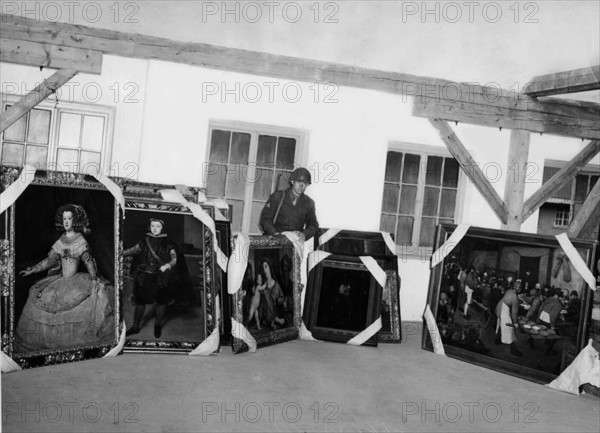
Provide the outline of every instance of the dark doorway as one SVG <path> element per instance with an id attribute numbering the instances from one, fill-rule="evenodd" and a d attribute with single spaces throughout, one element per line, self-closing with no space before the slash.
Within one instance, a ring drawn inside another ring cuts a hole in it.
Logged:
<path id="1" fill-rule="evenodd" d="M 528 257 L 520 256 L 519 273 L 519 277 L 522 281 L 524 287 L 525 282 L 528 282 L 530 288 L 534 286 L 539 281 L 540 257 Z"/>

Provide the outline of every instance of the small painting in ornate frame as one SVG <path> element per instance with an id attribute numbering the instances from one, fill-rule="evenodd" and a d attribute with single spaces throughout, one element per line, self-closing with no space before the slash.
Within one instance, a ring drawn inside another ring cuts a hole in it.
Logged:
<path id="1" fill-rule="evenodd" d="M 164 201 L 159 191 L 173 189 L 170 185 L 152 184 L 119 180 L 125 197 L 126 211 L 123 226 L 123 254 L 124 272 L 123 295 L 123 316 L 128 326 L 128 333 L 124 348 L 126 352 L 185 353 L 192 351 L 210 334 L 215 324 L 213 312 L 213 279 L 215 268 L 212 233 L 208 227 L 200 221 L 183 205 Z M 184 198 L 189 202 L 196 202 L 197 190 L 188 188 Z M 169 265 L 164 272 L 155 272 L 154 260 L 161 266 Z M 203 210 L 212 218 L 214 210 L 211 206 L 202 206 Z M 158 222 L 161 230 L 158 234 L 152 231 Z"/>
<path id="2" fill-rule="evenodd" d="M 93 178 L 80 174 L 47 171 L 37 171 L 32 182 L 1 217 L 3 221 L 2 246 L 3 256 L 0 263 L 0 280 L 2 284 L 2 349 L 23 368 L 34 367 L 101 357 L 117 344 L 119 332 L 119 296 L 122 270 L 119 258 L 121 214 L 117 202 L 108 190 Z M 0 167 L 3 190 L 17 180 L 20 169 Z"/>
<path id="3" fill-rule="evenodd" d="M 379 332 L 378 341 L 385 343 L 401 343 L 400 308 L 399 303 L 400 278 L 398 274 L 398 268 L 397 257 L 386 242 L 384 234 L 379 232 L 356 231 L 343 229 L 335 231 L 336 235 L 326 240 L 329 228 L 320 228 L 315 238 L 315 250 L 321 250 L 334 254 L 357 257 L 362 256 L 369 256 L 381 260 L 381 266 L 387 275 L 387 281 L 382 293 L 381 308 L 382 327 Z M 393 234 L 389 234 L 389 238 L 393 241 Z"/>
<path id="4" fill-rule="evenodd" d="M 298 339 L 301 320 L 300 311 L 300 272 L 301 258 L 291 241 L 284 236 L 257 236 L 251 235 L 250 239 L 248 263 L 241 286 L 233 296 L 233 306 L 232 317 L 239 323 L 243 325 L 255 340 L 258 348 L 292 340 Z M 247 344 L 240 339 L 233 337 L 232 342 L 233 353 L 240 353 L 248 350 Z M 300 232 L 301 243 L 303 243 L 303 238 Z M 236 259 L 234 254 L 230 259 Z"/>
<path id="5" fill-rule="evenodd" d="M 358 257 L 337 255 L 333 254 L 327 257 L 316 265 L 309 273 L 303 318 L 305 325 L 315 338 L 321 340 L 346 343 L 367 328 L 380 316 L 382 288 Z M 377 333 L 362 344 L 369 346 L 377 346 Z"/>

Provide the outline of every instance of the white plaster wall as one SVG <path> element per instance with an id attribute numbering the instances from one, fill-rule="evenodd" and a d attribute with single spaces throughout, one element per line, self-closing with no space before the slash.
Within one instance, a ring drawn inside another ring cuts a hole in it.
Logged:
<path id="1" fill-rule="evenodd" d="M 382 197 L 386 154 L 389 142 L 396 141 L 444 147 L 429 121 L 411 116 L 412 101 L 402 96 L 341 87 L 333 97 L 339 102 L 325 104 L 323 92 L 315 103 L 311 83 L 299 83 L 302 96 L 294 103 L 284 98 L 281 90 L 288 81 L 210 70 L 203 68 L 157 61 L 147 61 L 104 56 L 103 73 L 100 77 L 82 74 L 75 78 L 82 86 L 91 82 L 98 83 L 103 93 L 98 103 L 115 107 L 116 111 L 112 158 L 112 166 L 122 167 L 131 161 L 139 165 L 139 172 L 134 174 L 142 181 L 195 186 L 203 186 L 203 164 L 207 159 L 208 129 L 211 120 L 229 120 L 301 129 L 308 132 L 306 166 L 320 168 L 318 180 L 309 188 L 308 194 L 316 200 L 318 217 L 322 226 L 364 230 L 378 230 Z M 452 123 L 456 133 L 493 181 L 493 186 L 502 198 L 507 174 L 506 169 L 510 131 Z M 402 277 L 401 310 L 403 320 L 420 320 L 426 301 L 429 276 L 429 263 L 426 256 L 404 255 L 400 261 L 400 272 Z M 540 185 L 544 159 L 568 160 L 585 145 L 581 140 L 532 134 L 530 161 L 541 168 L 527 185 L 525 195 L 529 196 Z M 460 222 L 483 227 L 500 228 L 500 224 L 488 205 L 471 183 L 467 180 L 463 194 Z M 20 66 L 0 64 L 0 70 L 3 90 L 11 82 L 25 83 L 30 91 L 35 82 L 50 75 L 50 71 Z M 243 99 L 243 93 L 236 102 L 235 95 L 210 95 L 203 91 L 207 85 L 230 89 L 255 83 L 267 93 L 265 82 L 277 83 L 271 102 L 265 92 L 256 104 Z M 112 88 L 116 84 L 137 84 L 136 102 L 126 103 L 123 95 L 115 102 Z M 332 172 L 324 168 L 326 163 L 335 163 L 338 169 L 332 179 L 338 182 L 324 182 L 324 176 Z M 522 231 L 535 232 L 537 227 L 537 212 L 523 226 Z M 75 101 L 85 102 L 85 98 L 75 92 Z"/>
<path id="2" fill-rule="evenodd" d="M 114 176 L 131 177 L 137 178 L 139 170 L 138 166 L 140 154 L 142 121 L 144 114 L 144 102 L 146 90 L 146 79 L 147 61 L 104 55 L 101 75 L 79 73 L 61 88 L 57 93 L 59 101 L 86 103 L 111 107 L 115 108 L 113 144 L 111 157 L 110 174 Z M 50 77 L 56 70 L 50 69 L 42 69 L 0 62 L 0 92 L 7 94 L 23 94 L 29 92 L 45 79 Z"/>

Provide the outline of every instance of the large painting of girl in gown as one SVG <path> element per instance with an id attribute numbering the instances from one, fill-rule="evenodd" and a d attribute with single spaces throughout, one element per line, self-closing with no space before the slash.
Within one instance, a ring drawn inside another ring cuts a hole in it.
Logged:
<path id="1" fill-rule="evenodd" d="M 3 317 L 2 328 L 3 348 L 17 363 L 26 368 L 101 357 L 118 343 L 120 318 L 118 297 L 121 269 L 118 258 L 120 214 L 114 197 L 103 185 L 82 175 L 67 173 L 38 171 L 33 181 L 2 216 L 4 222 L 12 264 L 1 269 L 12 274 L 7 287 L 9 314 Z M 6 177 L 2 182 L 6 188 Z"/>
<path id="2" fill-rule="evenodd" d="M 31 287 L 27 301 L 18 321 L 15 333 L 14 351 L 19 352 L 65 349 L 110 341 L 114 333 L 112 320 L 114 311 L 113 299 L 114 287 L 99 274 L 91 249 L 83 234 L 90 231 L 88 217 L 84 208 L 75 204 L 66 204 L 57 209 L 55 217 L 55 227 L 63 233 L 51 247 L 47 257 L 38 263 L 19 272 L 20 278 L 47 272 L 47 276 L 39 280 Z M 79 264 L 83 264 L 87 272 L 79 272 Z"/>

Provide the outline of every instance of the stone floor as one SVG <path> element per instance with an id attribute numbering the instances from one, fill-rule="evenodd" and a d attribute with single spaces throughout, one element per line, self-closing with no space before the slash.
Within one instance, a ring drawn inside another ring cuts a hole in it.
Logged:
<path id="1" fill-rule="evenodd" d="M 415 326 L 404 327 L 405 341 L 399 345 L 380 345 L 376 348 L 356 347 L 333 343 L 296 341 L 260 349 L 255 353 L 232 354 L 229 347 L 223 347 L 219 356 L 193 357 L 184 355 L 124 354 L 114 358 L 39 368 L 2 375 L 3 430 L 14 432 L 136 432 L 167 431 L 190 432 L 464 432 L 598 432 L 600 428 L 600 406 L 598 398 L 588 395 L 576 396 L 556 391 L 540 385 L 460 361 L 436 355 L 420 348 L 420 333 Z"/>

